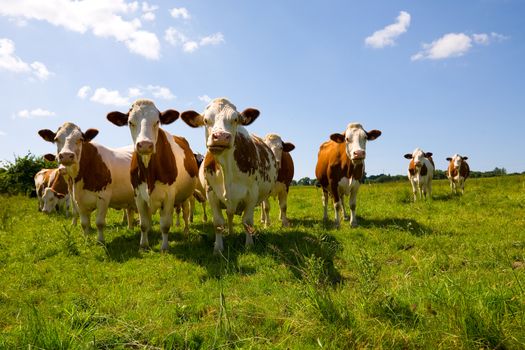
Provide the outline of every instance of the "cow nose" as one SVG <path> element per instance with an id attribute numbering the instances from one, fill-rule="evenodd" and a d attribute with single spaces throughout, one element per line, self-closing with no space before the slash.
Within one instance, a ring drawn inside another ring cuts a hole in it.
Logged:
<path id="1" fill-rule="evenodd" d="M 137 151 L 140 153 L 152 153 L 153 149 L 153 143 L 150 141 L 141 141 L 137 143 Z"/>
<path id="2" fill-rule="evenodd" d="M 60 153 L 59 154 L 59 162 L 63 164 L 69 164 L 73 162 L 74 160 L 74 153 L 70 152 L 62 152 Z"/>
<path id="3" fill-rule="evenodd" d="M 360 159 L 365 158 L 365 151 L 361 150 L 358 150 L 353 152 L 354 157 Z"/>
<path id="4" fill-rule="evenodd" d="M 225 143 L 229 142 L 231 138 L 231 134 L 226 132 L 216 132 L 212 134 L 212 141 L 214 142 L 218 142 Z"/>

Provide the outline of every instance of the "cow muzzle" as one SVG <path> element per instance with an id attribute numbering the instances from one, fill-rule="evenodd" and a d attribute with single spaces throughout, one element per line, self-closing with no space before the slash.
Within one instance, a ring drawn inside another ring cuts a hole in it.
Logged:
<path id="1" fill-rule="evenodd" d="M 147 155 L 152 154 L 154 150 L 154 146 L 153 142 L 147 140 L 143 140 L 136 143 L 136 150 L 138 154 L 143 155 Z"/>
<path id="2" fill-rule="evenodd" d="M 215 153 L 219 153 L 226 149 L 231 147 L 231 144 L 232 136 L 230 133 L 226 132 L 216 132 L 211 135 L 211 136 L 208 142 L 207 147 L 210 152 Z"/>
<path id="3" fill-rule="evenodd" d="M 361 150 L 357 150 L 352 153 L 352 160 L 364 160 L 366 155 L 365 151 Z"/>
<path id="4" fill-rule="evenodd" d="M 72 152 L 62 152 L 58 154 L 59 163 L 65 166 L 67 166 L 72 165 L 75 161 L 75 154 Z"/>

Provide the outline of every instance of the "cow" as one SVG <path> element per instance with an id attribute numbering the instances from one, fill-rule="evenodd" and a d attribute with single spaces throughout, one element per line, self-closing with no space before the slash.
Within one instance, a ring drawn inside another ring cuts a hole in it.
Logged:
<path id="1" fill-rule="evenodd" d="M 49 186 L 44 190 L 42 198 L 43 202 L 43 206 L 42 211 L 46 213 L 50 213 L 54 210 L 58 210 L 63 209 L 67 218 L 69 216 L 70 196 L 67 182 L 65 172 L 65 168 L 61 167 L 62 168 L 53 169 L 53 173 L 50 179 Z"/>
<path id="2" fill-rule="evenodd" d="M 295 145 L 288 142 L 284 142 L 280 136 L 276 134 L 267 134 L 264 139 L 264 141 L 270 148 L 275 156 L 278 172 L 277 180 L 271 192 L 270 197 L 278 198 L 280 209 L 280 219 L 283 227 L 289 227 L 289 221 L 286 215 L 287 207 L 287 199 L 289 188 L 294 176 L 294 165 L 293 160 L 289 152 L 295 149 Z M 266 226 L 270 225 L 270 218 L 269 213 L 270 209 L 269 198 L 262 202 L 261 220 Z"/>
<path id="3" fill-rule="evenodd" d="M 133 188 L 135 193 L 135 200 L 140 216 L 141 235 L 140 247 L 146 250 L 149 246 L 148 235 L 152 225 L 152 215 L 160 208 L 160 228 L 162 235 L 161 252 L 168 251 L 168 234 L 173 222 L 173 214 L 175 205 L 181 205 L 183 209 L 183 216 L 185 223 L 185 233 L 188 234 L 189 199 L 193 194 L 197 182 L 198 168 L 193 153 L 186 139 L 173 135 L 162 129 L 160 125 L 168 125 L 178 119 L 180 113 L 172 108 L 160 113 L 153 101 L 146 99 L 139 99 L 134 102 L 127 113 L 115 111 L 107 114 L 107 119 L 115 125 L 120 126 L 128 125 L 133 142 L 133 157 L 129 171 Z"/>
<path id="4" fill-rule="evenodd" d="M 44 204 L 43 198 L 44 190 L 48 187 L 50 182 L 50 178 L 53 173 L 54 169 L 48 169 L 44 168 L 39 171 L 34 175 L 34 179 L 35 187 L 38 203 L 38 211 L 42 211 Z"/>
<path id="5" fill-rule="evenodd" d="M 132 146 L 112 149 L 91 141 L 98 135 L 98 129 L 88 129 L 84 132 L 75 124 L 66 121 L 56 132 L 46 129 L 41 129 L 38 133 L 46 141 L 56 144 L 57 150 L 57 157 L 60 164 L 65 167 L 65 171 L 71 180 L 71 190 L 74 202 L 74 209 L 78 211 L 82 228 L 85 234 L 89 234 L 91 214 L 96 208 L 96 224 L 99 242 L 105 243 L 103 231 L 105 226 L 105 220 L 108 208 L 123 209 L 128 210 L 128 227 L 132 227 L 132 212 L 135 208 L 134 195 L 129 174 L 129 169 L 131 162 Z"/>
<path id="6" fill-rule="evenodd" d="M 465 161 L 469 159 L 467 157 L 456 154 L 452 157 L 447 157 L 446 160 L 449 161 L 449 165 L 446 174 L 450 182 L 450 186 L 453 193 L 457 194 L 457 188 L 459 185 L 462 195 L 464 192 L 464 184 L 470 173 L 470 169 L 468 163 Z"/>
<path id="7" fill-rule="evenodd" d="M 327 208 L 329 196 L 333 197 L 335 216 L 335 227 L 340 228 L 340 212 L 341 206 L 345 213 L 343 200 L 345 195 L 349 195 L 349 203 L 351 214 L 349 218 L 351 227 L 357 227 L 356 206 L 357 194 L 365 173 L 366 142 L 377 139 L 381 135 L 381 131 L 373 129 L 367 132 L 360 123 L 349 123 L 344 133 L 335 133 L 330 136 L 330 140 L 321 144 L 318 154 L 318 159 L 315 171 L 317 180 L 322 188 L 323 194 L 324 221 L 328 220 Z"/>
<path id="8" fill-rule="evenodd" d="M 249 247 L 253 245 L 254 223 L 254 208 L 267 198 L 273 188 L 277 178 L 277 168 L 275 157 L 270 149 L 260 137 L 249 134 L 245 127 L 254 122 L 260 114 L 259 110 L 252 108 L 247 108 L 242 112 L 238 112 L 236 106 L 225 98 L 216 98 L 209 103 L 202 115 L 194 111 L 186 111 L 182 113 L 181 117 L 185 123 L 194 128 L 205 126 L 205 140 L 207 149 L 203 166 L 207 189 L 207 197 L 212 211 L 216 237 L 214 245 L 214 253 L 219 254 L 225 249 L 223 244 L 224 220 L 222 209 L 226 209 L 228 228 L 228 233 L 233 234 L 233 218 L 235 214 L 242 215 L 242 221 L 246 235 L 245 246 Z"/>
<path id="9" fill-rule="evenodd" d="M 203 166 L 204 156 L 201 154 L 194 154 L 199 169 L 198 178 L 194 194 L 190 202 L 190 221 L 193 222 L 193 216 L 195 201 L 196 199 L 202 205 L 203 215 L 203 222 L 207 222 L 206 203 L 206 181 L 204 175 L 204 171 Z"/>
<path id="10" fill-rule="evenodd" d="M 419 193 L 419 198 L 428 197 L 432 198 L 432 180 L 435 167 L 431 152 L 424 152 L 421 148 L 417 148 L 411 153 L 404 154 L 404 158 L 411 159 L 408 168 L 408 177 L 412 187 L 414 201 L 417 201 L 417 193 Z"/>

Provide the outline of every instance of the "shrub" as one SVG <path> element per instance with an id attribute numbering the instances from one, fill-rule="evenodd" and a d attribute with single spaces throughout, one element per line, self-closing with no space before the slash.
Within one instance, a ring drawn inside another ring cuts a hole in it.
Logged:
<path id="1" fill-rule="evenodd" d="M 0 170 L 0 193 L 8 194 L 12 195 L 17 194 L 30 195 L 34 195 L 35 191 L 34 186 L 34 175 L 43 168 L 56 168 L 57 164 L 54 162 L 50 162 L 41 157 L 37 157 L 29 152 L 24 156 L 15 156 L 15 162 L 3 161 Z"/>

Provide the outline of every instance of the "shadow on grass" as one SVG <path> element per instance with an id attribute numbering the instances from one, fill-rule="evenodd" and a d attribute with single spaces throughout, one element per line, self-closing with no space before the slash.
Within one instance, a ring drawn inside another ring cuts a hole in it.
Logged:
<path id="1" fill-rule="evenodd" d="M 398 230 L 407 232 L 414 236 L 420 237 L 430 235 L 452 235 L 448 232 L 437 231 L 412 219 L 400 218 L 372 219 L 358 216 L 359 227 L 366 228 L 376 228 Z"/>

